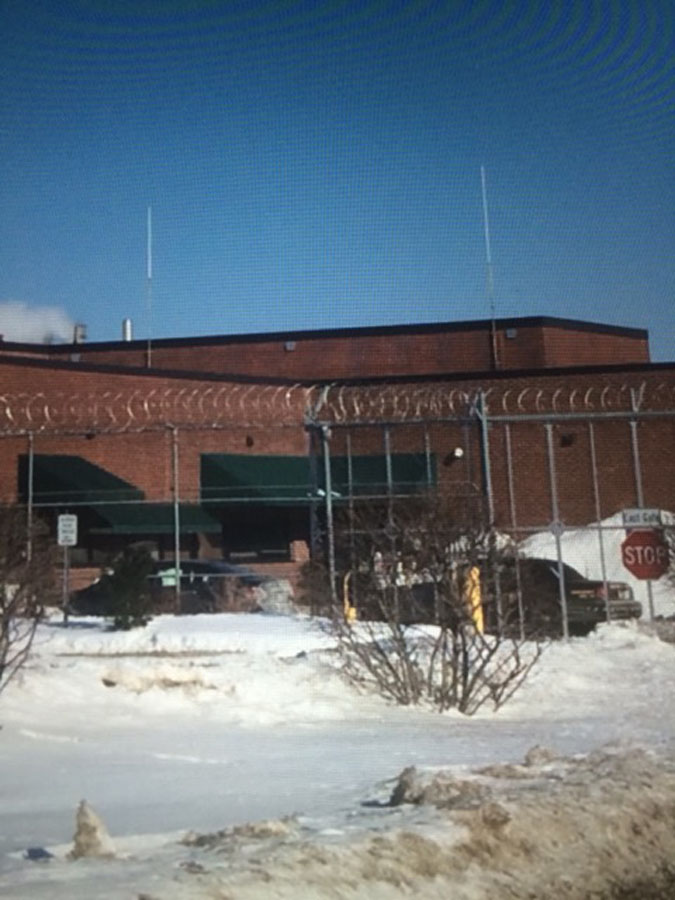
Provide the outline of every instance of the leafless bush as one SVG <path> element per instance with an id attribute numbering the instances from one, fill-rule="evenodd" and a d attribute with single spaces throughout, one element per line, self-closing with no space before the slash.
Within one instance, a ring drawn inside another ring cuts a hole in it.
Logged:
<path id="1" fill-rule="evenodd" d="M 542 652 L 542 642 L 522 639 L 511 621 L 512 610 L 501 608 L 497 575 L 501 556 L 510 551 L 498 547 L 495 536 L 483 527 L 479 518 L 465 515 L 438 498 L 424 497 L 386 504 L 382 507 L 362 506 L 346 511 L 335 532 L 339 579 L 331 612 L 331 628 L 338 641 L 345 674 L 354 683 L 371 687 L 392 701 L 405 705 L 426 703 L 441 711 L 453 708 L 471 715 L 487 702 L 497 709 L 519 688 Z"/>
<path id="2" fill-rule="evenodd" d="M 54 572 L 55 560 L 53 542 L 44 523 L 34 519 L 29 542 L 25 510 L 18 507 L 0 507 L 0 693 L 27 659 L 37 626 L 43 614 L 44 606 L 55 597 Z"/>

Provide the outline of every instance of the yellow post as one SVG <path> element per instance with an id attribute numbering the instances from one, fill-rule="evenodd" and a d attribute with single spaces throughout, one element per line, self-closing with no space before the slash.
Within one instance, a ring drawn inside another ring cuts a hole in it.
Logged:
<path id="1" fill-rule="evenodd" d="M 472 566 L 467 573 L 464 589 L 465 598 L 467 603 L 469 614 L 478 633 L 482 634 L 484 630 L 484 620 L 482 602 L 480 576 L 480 569 L 476 566 Z"/>
<path id="2" fill-rule="evenodd" d="M 349 598 L 349 583 L 351 576 L 351 571 L 345 574 L 343 581 L 343 612 L 345 621 L 349 623 L 355 621 L 357 617 L 357 611 L 355 606 L 351 605 Z"/>

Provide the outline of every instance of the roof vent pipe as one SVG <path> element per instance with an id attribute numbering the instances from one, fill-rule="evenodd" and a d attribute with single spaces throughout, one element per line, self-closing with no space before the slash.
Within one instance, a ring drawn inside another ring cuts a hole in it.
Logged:
<path id="1" fill-rule="evenodd" d="M 78 323 L 74 325 L 73 334 L 73 343 L 77 344 L 82 343 L 86 340 L 87 334 L 86 325 L 83 323 Z"/>
<path id="2" fill-rule="evenodd" d="M 132 341 L 132 320 L 129 318 L 124 318 L 122 324 L 122 337 L 123 341 L 128 342 Z"/>

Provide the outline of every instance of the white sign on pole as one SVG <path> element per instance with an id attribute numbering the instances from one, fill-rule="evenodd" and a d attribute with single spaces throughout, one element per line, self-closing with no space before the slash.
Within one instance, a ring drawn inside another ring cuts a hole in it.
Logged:
<path id="1" fill-rule="evenodd" d="M 627 529 L 640 529 L 657 528 L 661 526 L 661 514 L 659 509 L 645 508 L 634 508 L 632 509 L 624 509 L 622 513 L 624 527 Z"/>
<path id="2" fill-rule="evenodd" d="M 78 530 L 78 520 L 76 515 L 70 514 L 60 514 L 58 518 L 57 537 L 58 545 L 65 547 L 75 546 L 77 544 Z"/>

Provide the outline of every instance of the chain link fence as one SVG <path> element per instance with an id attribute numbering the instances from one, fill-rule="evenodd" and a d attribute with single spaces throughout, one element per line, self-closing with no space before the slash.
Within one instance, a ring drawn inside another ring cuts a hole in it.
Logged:
<path id="1" fill-rule="evenodd" d="M 526 552 L 555 559 L 561 576 L 561 602 L 564 594 L 564 562 L 571 562 L 608 586 L 622 570 L 617 561 L 625 532 L 620 510 L 627 508 L 659 509 L 659 529 L 672 546 L 673 525 L 668 513 L 675 509 L 675 382 L 658 370 L 644 376 L 542 376 L 538 384 L 512 378 L 485 386 L 478 381 L 348 385 L 298 385 L 223 384 L 109 392 L 0 394 L 0 438 L 8 453 L 24 458 L 18 477 L 29 523 L 38 512 L 108 513 L 108 520 L 125 519 L 127 528 L 155 527 L 162 535 L 163 553 L 176 559 L 201 552 L 197 535 L 222 533 L 223 521 L 235 523 L 250 506 L 264 526 L 276 520 L 280 546 L 290 544 L 305 527 L 312 552 L 325 554 L 335 584 L 335 512 L 367 501 L 384 503 L 426 492 L 440 492 L 482 512 L 488 530 L 511 536 Z M 69 485 L 51 498 L 35 493 L 35 463 L 40 454 L 74 454 L 86 461 L 91 454 L 81 440 L 105 435 L 110 441 L 110 459 L 119 458 L 114 438 L 133 435 L 140 455 L 147 435 L 165 434 L 153 463 L 167 473 L 163 489 L 150 500 L 130 482 L 92 484 L 78 497 Z M 259 463 L 261 447 L 274 450 L 266 457 L 271 474 L 247 483 L 244 466 L 228 492 L 209 496 L 197 463 L 215 434 L 246 433 L 246 454 Z M 637 583 L 626 574 L 650 617 L 667 608 L 650 581 Z M 294 534 L 281 533 L 294 509 Z M 129 509 L 139 510 L 137 527 Z M 9 496 L 13 487 L 7 480 L 4 493 Z M 297 451 L 302 432 L 304 451 Z"/>

